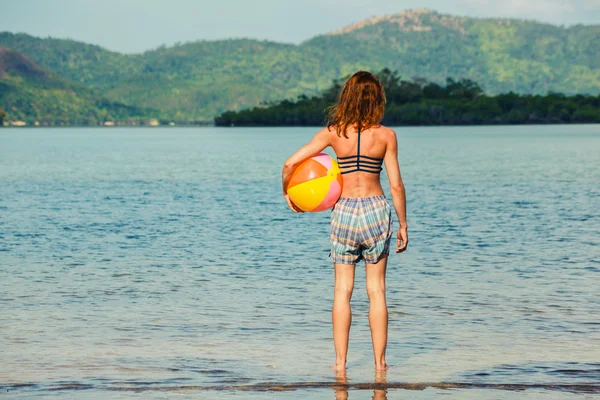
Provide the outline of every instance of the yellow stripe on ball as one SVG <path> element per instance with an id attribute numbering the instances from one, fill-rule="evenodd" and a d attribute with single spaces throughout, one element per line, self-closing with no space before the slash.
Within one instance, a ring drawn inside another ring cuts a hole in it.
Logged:
<path id="1" fill-rule="evenodd" d="M 319 206 L 319 204 L 323 201 L 329 190 L 331 184 L 332 178 L 331 176 L 326 176 L 302 183 L 288 189 L 288 194 L 290 198 L 298 207 L 304 211 L 311 211 Z"/>

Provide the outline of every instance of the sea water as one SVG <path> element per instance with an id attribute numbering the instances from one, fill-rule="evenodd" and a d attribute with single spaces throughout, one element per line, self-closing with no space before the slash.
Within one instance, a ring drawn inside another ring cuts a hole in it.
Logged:
<path id="1" fill-rule="evenodd" d="M 363 264 L 357 265 L 347 376 L 337 378 L 330 368 L 334 361 L 330 313 L 333 294 L 333 269 L 328 257 L 329 212 L 293 214 L 281 196 L 280 169 L 286 158 L 311 138 L 317 128 L 197 128 L 0 129 L 0 397 L 113 398 L 270 398 L 431 399 L 442 393 L 451 398 L 584 398 L 600 392 L 600 177 L 600 126 L 565 126 L 397 128 L 401 171 L 406 188 L 410 242 L 405 254 L 391 254 L 386 277 L 389 310 L 388 375 L 375 377 L 369 328 Z"/>

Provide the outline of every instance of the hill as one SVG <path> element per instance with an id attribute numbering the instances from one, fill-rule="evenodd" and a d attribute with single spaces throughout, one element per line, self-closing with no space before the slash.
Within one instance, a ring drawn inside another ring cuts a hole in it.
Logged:
<path id="1" fill-rule="evenodd" d="M 323 54 L 335 57 L 324 57 L 327 63 L 344 66 L 345 73 L 361 68 L 379 70 L 386 67 L 399 71 L 405 78 L 420 77 L 440 83 L 448 77 L 466 78 L 479 82 L 489 94 L 505 93 L 510 91 L 526 94 L 544 94 L 550 91 L 572 94 L 600 94 L 600 25 L 590 26 L 579 25 L 567 28 L 530 21 L 511 19 L 481 19 L 450 16 L 426 10 L 414 10 L 394 15 L 368 19 L 335 32 L 309 40 L 303 46 L 320 49 Z"/>
<path id="2" fill-rule="evenodd" d="M 331 71 L 319 71 L 319 59 L 293 45 L 246 39 L 218 41 L 202 41 L 183 44 L 168 48 L 163 47 L 140 54 L 127 55 L 111 52 L 99 47 L 62 39 L 42 39 L 23 34 L 0 33 L 0 44 L 23 52 L 42 66 L 66 78 L 95 90 L 112 100 L 146 107 L 159 108 L 175 120 L 201 119 L 210 120 L 218 113 L 228 109 L 241 109 L 267 101 L 273 101 L 289 96 L 296 96 L 306 92 L 314 93 L 327 86 L 336 75 Z"/>
<path id="3" fill-rule="evenodd" d="M 106 100 L 84 87 L 71 82 L 43 69 L 27 57 L 13 50 L 0 46 L 0 106 L 6 110 L 7 118 L 13 121 L 26 121 L 30 123 L 41 121 L 45 124 L 59 125 L 64 124 L 94 125 L 104 121 L 136 121 L 147 120 L 150 110 L 144 110 L 137 107 Z"/>
<path id="4" fill-rule="evenodd" d="M 131 105 L 160 109 L 171 118 L 178 120 L 209 119 L 226 110 L 240 110 L 266 102 L 319 93 L 329 87 L 331 81 L 359 69 L 378 70 L 389 67 L 405 78 L 419 77 L 442 84 L 447 77 L 471 79 L 481 84 L 488 95 L 512 91 L 525 94 L 543 94 L 550 92 L 600 94 L 600 25 L 562 27 L 530 21 L 510 19 L 481 19 L 451 16 L 428 10 L 413 10 L 393 15 L 367 19 L 328 34 L 318 36 L 298 45 L 243 39 L 215 41 L 201 41 L 154 49 L 140 54 L 126 55 L 71 40 L 42 39 L 22 34 L 0 33 L 0 44 L 22 52 L 42 67 L 65 78 L 94 90 L 109 99 Z"/>

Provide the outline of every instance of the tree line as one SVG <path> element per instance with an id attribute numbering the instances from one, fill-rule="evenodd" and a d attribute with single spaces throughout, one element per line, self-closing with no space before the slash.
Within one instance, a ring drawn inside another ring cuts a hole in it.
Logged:
<path id="1" fill-rule="evenodd" d="M 545 95 L 524 95 L 511 92 L 494 96 L 487 96 L 480 85 L 469 79 L 454 80 L 448 77 L 444 85 L 418 78 L 404 80 L 397 73 L 386 68 L 377 74 L 386 91 L 387 103 L 383 124 L 398 126 L 447 125 L 529 124 L 582 123 L 600 123 L 600 96 L 591 96 L 581 95 L 569 96 L 559 93 L 549 93 Z M 335 101 L 347 77 L 333 81 L 332 86 L 319 95 L 310 97 L 300 96 L 296 99 L 262 104 L 256 107 L 239 111 L 227 111 L 214 118 L 216 126 L 320 126 L 325 123 L 326 111 Z"/>

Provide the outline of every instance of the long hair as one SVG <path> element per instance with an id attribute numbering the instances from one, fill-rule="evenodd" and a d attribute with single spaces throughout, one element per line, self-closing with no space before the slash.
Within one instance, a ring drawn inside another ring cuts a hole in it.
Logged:
<path id="1" fill-rule="evenodd" d="M 328 109 L 327 129 L 335 128 L 338 136 L 342 135 L 348 139 L 347 131 L 349 126 L 355 126 L 357 130 L 364 130 L 378 124 L 382 120 L 384 113 L 386 100 L 385 93 L 383 86 L 377 77 L 369 72 L 365 71 L 358 71 L 348 79 L 339 95 L 336 103 Z"/>

